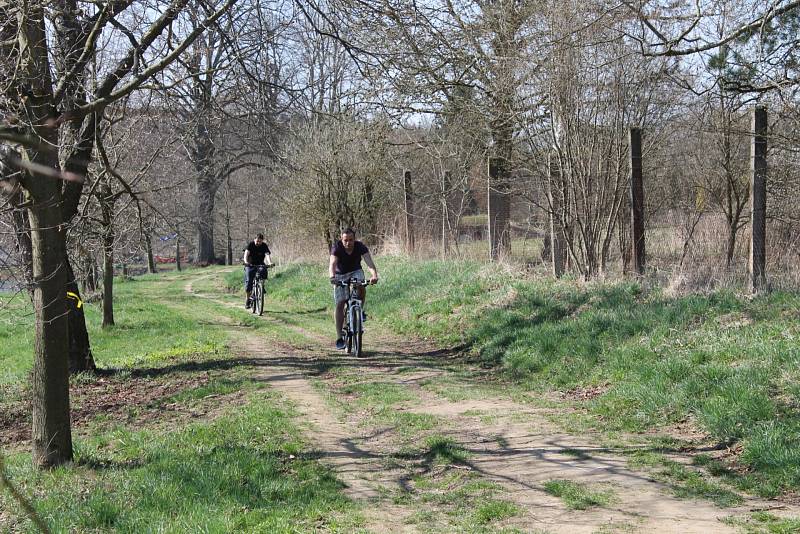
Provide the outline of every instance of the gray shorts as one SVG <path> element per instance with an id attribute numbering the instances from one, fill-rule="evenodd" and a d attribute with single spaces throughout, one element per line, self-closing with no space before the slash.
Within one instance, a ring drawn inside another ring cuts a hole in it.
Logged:
<path id="1" fill-rule="evenodd" d="M 358 270 L 343 274 L 335 274 L 335 281 L 342 281 L 352 279 L 364 282 L 365 278 L 365 275 L 362 269 L 358 269 Z M 348 287 L 338 285 L 334 287 L 334 302 L 337 304 L 345 301 L 349 299 Z"/>

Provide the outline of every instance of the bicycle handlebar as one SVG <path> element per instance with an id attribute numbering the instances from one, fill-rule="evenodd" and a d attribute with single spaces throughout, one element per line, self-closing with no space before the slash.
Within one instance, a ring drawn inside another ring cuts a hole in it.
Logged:
<path id="1" fill-rule="evenodd" d="M 369 280 L 362 281 L 355 279 L 339 280 L 335 280 L 331 279 L 331 284 L 335 286 L 339 286 L 346 287 L 352 285 L 358 287 L 365 287 L 373 283 Z"/>

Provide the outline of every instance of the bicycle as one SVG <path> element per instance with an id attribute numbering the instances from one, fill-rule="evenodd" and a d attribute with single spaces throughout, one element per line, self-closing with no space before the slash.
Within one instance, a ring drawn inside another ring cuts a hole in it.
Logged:
<path id="1" fill-rule="evenodd" d="M 264 299 L 265 291 L 264 282 L 267 278 L 267 271 L 273 265 L 258 265 L 255 271 L 250 299 L 251 308 L 251 312 L 260 316 L 263 314 Z"/>
<path id="2" fill-rule="evenodd" d="M 355 288 L 360 287 L 365 287 L 370 285 L 370 280 L 364 281 L 351 278 L 346 280 L 331 282 L 336 286 L 348 287 L 348 298 L 345 304 L 345 320 L 342 329 L 342 338 L 346 340 L 346 345 L 347 353 L 355 355 L 357 357 L 361 357 L 363 348 L 363 323 L 364 319 L 363 304 Z"/>

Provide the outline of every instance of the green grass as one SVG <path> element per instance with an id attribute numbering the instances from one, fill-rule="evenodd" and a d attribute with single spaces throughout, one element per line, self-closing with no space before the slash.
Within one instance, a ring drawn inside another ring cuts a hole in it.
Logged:
<path id="1" fill-rule="evenodd" d="M 669 485 L 675 495 L 681 498 L 701 498 L 709 500 L 721 507 L 730 507 L 740 505 L 743 501 L 742 496 L 716 481 L 710 476 L 702 474 L 698 469 L 687 466 L 670 459 L 658 452 L 650 451 L 638 451 L 632 455 L 629 464 L 636 468 L 646 467 L 653 470 L 655 478 Z M 729 476 L 725 477 L 719 469 L 715 469 L 700 457 L 694 462 L 696 466 L 707 466 L 709 474 L 722 480 L 729 484 L 735 483 L 737 479 Z"/>
<path id="2" fill-rule="evenodd" d="M 483 479 L 477 471 L 452 468 L 452 450 L 458 450 L 458 446 L 449 440 L 441 437 L 435 437 L 428 441 L 428 451 L 424 456 L 430 463 L 437 453 L 432 452 L 443 447 L 451 451 L 433 462 L 430 466 L 439 466 L 428 470 L 425 474 L 412 477 L 414 492 L 402 493 L 402 500 L 407 505 L 412 505 L 419 511 L 412 518 L 412 522 L 426 528 L 422 531 L 439 532 L 464 532 L 475 533 L 500 532 L 521 532 L 515 529 L 500 527 L 497 523 L 522 514 L 524 510 L 515 504 L 500 498 L 504 490 L 499 484 Z M 460 450 L 456 455 L 463 461 L 466 457 Z"/>
<path id="3" fill-rule="evenodd" d="M 560 498 L 568 508 L 575 510 L 585 510 L 592 507 L 603 507 L 613 502 L 615 498 L 614 493 L 610 490 L 598 490 L 592 489 L 585 485 L 573 481 L 561 479 L 547 481 L 544 485 L 544 490 L 549 494 Z"/>
<path id="4" fill-rule="evenodd" d="M 212 379 L 209 383 L 193 388 L 184 390 L 170 397 L 166 397 L 161 400 L 161 404 L 174 403 L 188 404 L 194 401 L 253 389 L 254 384 L 241 379 L 237 379 L 221 378 L 217 377 Z"/>
<path id="5" fill-rule="evenodd" d="M 479 524 L 486 524 L 505 519 L 519 515 L 521 511 L 519 507 L 511 502 L 500 500 L 493 500 L 479 504 L 473 515 L 473 520 Z"/>
<path id="6" fill-rule="evenodd" d="M 194 313 L 176 313 L 176 308 L 196 299 L 183 291 L 183 279 L 171 281 L 150 276 L 130 281 L 117 280 L 115 284 L 115 326 L 101 329 L 102 311 L 100 303 L 86 303 L 84 307 L 93 355 L 99 368 L 126 368 L 159 367 L 181 361 L 210 359 L 224 350 L 226 336 L 220 328 L 209 324 L 202 324 L 202 317 Z M 0 385 L 18 383 L 24 380 L 32 366 L 33 356 L 33 319 L 29 301 L 20 296 L 0 313 Z"/>
<path id="7" fill-rule="evenodd" d="M 746 518 L 736 517 L 723 519 L 723 522 L 739 528 L 743 532 L 747 534 L 794 534 L 800 531 L 800 518 L 793 518 L 779 517 L 773 514 L 766 512 L 757 512 Z"/>
<path id="8" fill-rule="evenodd" d="M 222 532 L 238 531 L 259 532 L 287 532 L 310 531 L 322 527 L 334 531 L 350 531 L 359 522 L 353 506 L 341 493 L 341 485 L 328 470 L 315 461 L 302 458 L 305 447 L 288 412 L 279 406 L 276 398 L 253 393 L 245 405 L 210 423 L 202 422 L 169 433 L 132 430 L 122 427 L 110 432 L 77 441 L 75 465 L 44 472 L 32 469 L 27 453 L 9 457 L 9 471 L 15 483 L 28 495 L 33 495 L 39 513 L 55 532 L 110 530 L 117 532 L 170 532 L 185 531 Z M 6 510 L 15 510 L 4 493 L 0 502 Z M 18 515 L 17 520 L 24 526 L 28 522 Z"/>
<path id="9" fill-rule="evenodd" d="M 424 456 L 428 457 L 432 463 L 447 464 L 462 464 L 466 463 L 469 457 L 469 453 L 459 444 L 451 438 L 438 435 L 428 437 L 425 441 L 425 451 Z"/>
<path id="10" fill-rule="evenodd" d="M 538 392 L 565 391 L 599 387 L 600 395 L 581 402 L 573 423 L 610 432 L 641 432 L 690 420 L 717 443 L 742 444 L 740 487 L 767 497 L 800 487 L 800 353 L 799 293 L 776 292 L 747 299 L 729 291 L 673 297 L 630 281 L 584 284 L 570 279 L 524 278 L 499 266 L 469 261 L 410 261 L 394 258 L 378 259 L 382 281 L 369 291 L 367 308 L 371 309 L 371 324 L 400 334 L 435 340 L 438 344 L 467 346 L 478 362 L 496 373 Z M 297 311 L 305 311 L 305 326 L 324 333 L 329 329 L 330 290 L 323 265 L 292 265 L 282 268 L 270 281 L 270 297 Z M 448 399 L 470 398 L 471 391 L 433 382 L 425 386 Z M 233 286 L 241 283 L 238 271 L 227 278 Z"/>
<path id="11" fill-rule="evenodd" d="M 565 391 L 602 385 L 601 394 L 582 403 L 597 426 L 607 431 L 638 432 L 691 420 L 717 442 L 743 444 L 740 461 L 748 473 L 743 485 L 766 497 L 800 486 L 800 352 L 799 293 L 776 292 L 747 299 L 727 291 L 681 297 L 666 296 L 657 289 L 645 291 L 634 282 L 584 284 L 569 280 L 519 279 L 500 267 L 475 262 L 431 261 L 413 263 L 389 258 L 379 261 L 383 280 L 371 290 L 370 305 L 379 324 L 398 333 L 433 339 L 444 344 L 469 346 L 479 362 L 536 391 Z M 432 385 L 426 386 L 451 398 L 465 397 L 468 393 Z"/>
<path id="12" fill-rule="evenodd" d="M 118 369 L 113 382 L 123 388 L 127 379 L 151 382 L 153 388 L 185 382 L 186 388 L 165 397 L 154 396 L 148 407 L 156 418 L 128 426 L 131 419 L 98 413 L 86 426 L 73 429 L 75 463 L 48 472 L 32 469 L 29 453 L 14 453 L 6 458 L 7 470 L 14 482 L 32 501 L 54 532 L 232 532 L 292 532 L 309 531 L 354 532 L 362 520 L 356 506 L 343 496 L 341 485 L 327 468 L 304 453 L 308 448 L 298 432 L 291 412 L 277 397 L 263 393 L 263 385 L 251 379 L 252 369 L 233 358 L 227 327 L 218 324 L 218 315 L 267 340 L 282 336 L 280 324 L 252 320 L 244 310 L 223 308 L 217 303 L 189 295 L 183 286 L 198 274 L 197 270 L 167 275 L 147 276 L 115 284 L 115 327 L 100 329 L 101 312 L 97 304 L 87 303 L 86 310 L 94 357 L 99 367 Z M 26 300 L 20 298 L 4 308 L 0 328 L 0 362 L 3 370 L 0 403 L 18 403 L 24 394 L 31 364 L 30 313 Z M 168 404 L 194 408 L 216 402 L 214 420 L 169 420 L 170 414 L 159 418 L 157 407 Z M 32 532 L 33 528 L 4 491 L 0 493 L 0 531 L 11 529 Z M 208 269 L 211 279 L 198 281 L 196 290 L 220 286 L 221 273 Z M 99 378 L 85 373 L 71 378 L 77 386 L 92 386 Z M 236 395 L 236 410 L 225 409 L 225 397 Z M 142 407 L 130 405 L 131 414 Z"/>
<path id="13" fill-rule="evenodd" d="M 0 388 L 20 381 L 32 366 L 34 322 L 33 313 L 30 303 L 25 294 L 17 294 L 10 297 L 0 296 Z"/>
<path id="14" fill-rule="evenodd" d="M 747 299 L 729 291 L 676 297 L 629 282 L 587 284 L 567 279 L 556 281 L 522 276 L 497 265 L 466 261 L 410 261 L 379 257 L 381 283 L 368 291 L 369 333 L 382 330 L 432 340 L 441 345 L 466 347 L 470 357 L 493 376 L 487 394 L 509 381 L 535 392 L 559 394 L 588 389 L 599 393 L 585 400 L 565 400 L 578 409 L 571 412 L 575 425 L 612 432 L 640 432 L 689 422 L 716 443 L 737 444 L 736 466 L 710 461 L 697 467 L 736 488 L 768 497 L 800 488 L 800 409 L 800 293 L 776 292 Z M 266 320 L 255 320 L 242 309 L 221 309 L 219 304 L 187 295 L 182 287 L 193 273 L 145 278 L 117 284 L 117 328 L 99 329 L 99 308 L 93 304 L 86 306 L 93 349 L 100 367 L 162 367 L 223 357 L 228 340 L 218 327 L 196 322 L 206 314 L 222 314 L 266 339 L 316 343 L 313 335 L 330 335 L 331 290 L 324 265 L 287 265 L 275 270 L 268 282 Z M 22 298 L 0 312 L 0 383 L 4 396 L 16 396 L 30 367 L 31 317 Z M 241 268 L 226 275 L 208 268 L 209 278 L 196 282 L 195 289 L 210 292 L 232 304 L 241 305 Z M 374 398 L 371 405 L 388 407 L 375 413 L 389 421 L 391 405 L 405 401 L 401 391 L 380 392 L 364 390 L 352 394 Z M 475 393 L 444 381 L 430 381 L 424 387 L 453 400 L 469 398 Z M 434 423 L 409 417 L 397 423 L 410 436 L 433 428 Z M 698 494 L 715 492 L 697 483 Z M 690 474 L 681 485 L 693 485 Z M 472 376 L 473 383 L 490 377 Z"/>
<path id="15" fill-rule="evenodd" d="M 468 346 L 478 362 L 535 391 L 564 391 L 602 386 L 601 394 L 582 403 L 573 423 L 612 432 L 641 432 L 690 420 L 717 442 L 742 444 L 742 474 L 737 487 L 768 496 L 800 487 L 800 349 L 799 293 L 778 292 L 749 299 L 727 291 L 681 297 L 666 296 L 657 289 L 644 291 L 636 282 L 582 284 L 568 279 L 522 278 L 498 266 L 468 261 L 425 261 L 412 263 L 397 258 L 380 258 L 381 283 L 369 292 L 367 307 L 371 309 L 372 324 L 401 334 L 431 339 L 441 344 Z M 306 325 L 324 333 L 329 325 L 330 294 L 323 265 L 294 265 L 281 268 L 269 282 L 269 297 L 305 314 Z M 445 383 L 431 382 L 424 387 L 452 400 L 468 398 L 476 393 Z M 234 288 L 241 283 L 238 271 L 226 278 Z"/>
<path id="16" fill-rule="evenodd" d="M 404 385 L 389 382 L 379 381 L 374 382 L 365 382 L 346 385 L 339 389 L 339 393 L 349 396 L 355 395 L 358 403 L 363 406 L 374 406 L 389 407 L 402 402 L 408 402 L 416 399 Z"/>

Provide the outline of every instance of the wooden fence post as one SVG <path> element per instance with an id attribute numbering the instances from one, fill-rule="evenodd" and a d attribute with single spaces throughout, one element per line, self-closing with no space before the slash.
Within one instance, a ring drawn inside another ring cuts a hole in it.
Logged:
<path id="1" fill-rule="evenodd" d="M 641 129 L 637 127 L 631 127 L 629 133 L 629 140 L 631 164 L 631 183 L 630 187 L 631 209 L 631 221 L 632 243 L 634 270 L 640 275 L 644 275 L 646 260 L 644 226 L 644 198 L 642 164 L 642 146 Z"/>
<path id="2" fill-rule="evenodd" d="M 403 182 L 404 196 L 405 245 L 406 252 L 410 254 L 413 253 L 415 245 L 415 240 L 413 222 L 413 209 L 414 211 L 413 200 L 412 175 L 410 170 L 405 170 Z"/>
<path id="3" fill-rule="evenodd" d="M 753 133 L 751 149 L 752 158 L 751 201 L 751 235 L 749 265 L 749 270 L 752 292 L 756 293 L 766 288 L 766 207 L 767 151 L 767 109 L 762 106 L 756 106 L 753 111 L 752 123 Z"/>

